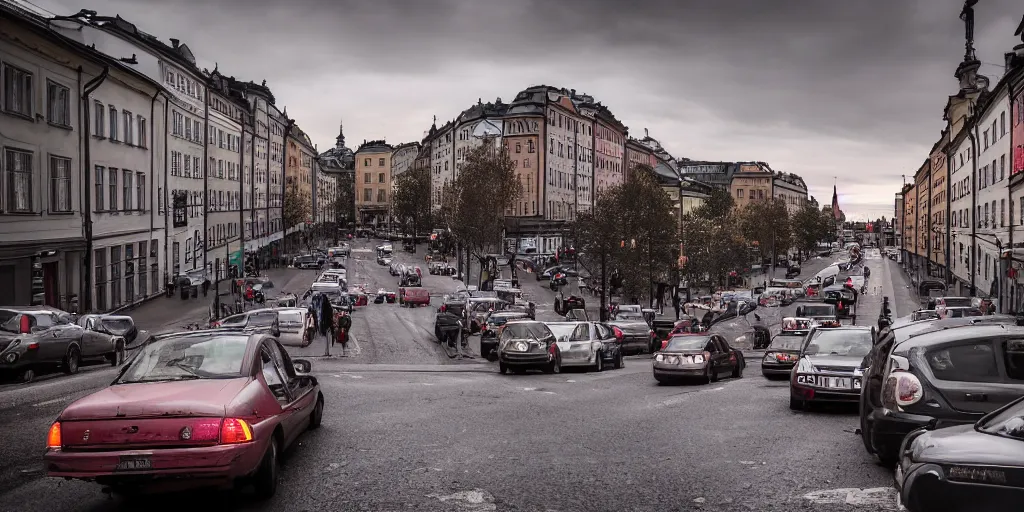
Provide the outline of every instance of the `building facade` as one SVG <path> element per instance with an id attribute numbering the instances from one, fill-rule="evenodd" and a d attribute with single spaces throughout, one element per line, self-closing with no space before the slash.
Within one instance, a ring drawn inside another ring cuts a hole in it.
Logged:
<path id="1" fill-rule="evenodd" d="M 640 165 L 649 166 L 653 168 L 656 164 L 654 153 L 650 147 L 639 140 L 628 136 L 625 146 L 625 160 L 626 160 L 623 179 L 624 181 L 629 179 L 629 173 L 635 166 Z"/>
<path id="2" fill-rule="evenodd" d="M 454 164 L 453 171 L 450 175 L 444 174 L 443 179 L 452 180 L 457 178 L 470 151 L 488 142 L 497 148 L 501 144 L 502 128 L 502 118 L 508 109 L 508 105 L 503 103 L 499 97 L 495 102 L 482 103 L 479 99 L 477 104 L 463 111 L 453 122 L 453 140 Z"/>
<path id="3" fill-rule="evenodd" d="M 358 223 L 364 226 L 386 226 L 390 214 L 391 170 L 391 159 L 394 148 L 383 140 L 364 141 L 355 153 L 355 160 L 356 186 L 357 194 L 355 200 Z"/>
<path id="4" fill-rule="evenodd" d="M 393 203 L 395 195 L 397 191 L 398 176 L 412 169 L 415 163 L 417 157 L 420 153 L 421 147 L 418 142 L 409 142 L 395 146 L 390 161 L 391 167 L 389 180 L 391 188 L 388 199 L 389 203 L 389 211 L 393 211 Z M 392 223 L 396 220 L 392 218 Z"/>
<path id="5" fill-rule="evenodd" d="M 340 126 L 335 146 L 319 155 L 317 162 L 319 173 L 329 178 L 333 177 L 336 187 L 336 198 L 333 203 L 328 204 L 335 204 L 333 215 L 338 226 L 344 228 L 354 227 L 355 219 L 355 156 L 353 151 L 346 146 L 343 126 Z"/>
<path id="6" fill-rule="evenodd" d="M 298 127 L 293 125 L 286 140 L 287 148 L 287 160 L 285 170 L 285 198 L 295 197 L 301 206 L 301 215 L 297 216 L 298 224 L 285 226 L 286 234 L 291 230 L 300 230 L 304 223 L 311 223 L 315 222 L 313 212 L 317 210 L 316 197 L 316 177 L 314 167 L 314 160 L 317 155 L 316 149 L 307 134 Z M 290 189 L 295 196 L 287 194 Z"/>
<path id="7" fill-rule="evenodd" d="M 947 235 L 948 231 L 946 223 L 947 205 L 949 198 L 947 191 L 948 172 L 946 152 L 950 141 L 948 131 L 944 131 L 939 140 L 933 147 L 929 156 L 930 174 L 929 223 L 930 227 L 929 236 L 929 265 L 932 270 L 930 276 L 949 282 L 946 270 L 949 264 L 947 260 Z"/>
<path id="8" fill-rule="evenodd" d="M 620 185 L 624 182 L 625 170 L 625 146 L 628 135 L 628 130 L 612 113 L 608 108 L 598 103 L 594 120 L 594 190 L 596 194 L 613 187 Z"/>
<path id="9" fill-rule="evenodd" d="M 767 166 L 757 162 L 740 163 L 737 171 L 732 178 L 731 188 L 732 196 L 737 207 L 742 208 L 756 201 L 760 201 L 774 197 L 774 173 Z"/>
<path id="10" fill-rule="evenodd" d="M 950 169 L 949 180 L 949 201 L 947 206 L 949 233 L 949 269 L 952 279 L 951 288 L 959 296 L 973 296 L 972 284 L 973 280 L 972 265 L 974 246 L 973 242 L 974 232 L 974 195 L 975 177 L 973 151 L 973 136 L 969 130 L 962 130 L 948 145 L 948 160 Z"/>
<path id="11" fill-rule="evenodd" d="M 901 223 L 903 227 L 902 232 L 902 247 L 901 262 L 905 270 L 910 272 L 916 262 L 918 241 L 917 230 L 917 195 L 915 183 L 911 182 L 904 185 L 901 193 L 903 200 L 904 209 L 902 213 Z"/>
<path id="12" fill-rule="evenodd" d="M 732 192 L 731 187 L 733 175 L 738 171 L 738 165 L 733 163 L 719 162 L 695 161 L 685 161 L 680 164 L 680 171 L 681 175 L 719 189 Z"/>
<path id="13" fill-rule="evenodd" d="M 915 259 L 914 265 L 916 281 L 919 283 L 928 278 L 932 272 L 929 259 L 931 235 L 931 227 L 930 223 L 931 217 L 930 209 L 931 203 L 931 180 L 930 175 L 931 167 L 930 160 L 925 160 L 915 174 L 915 203 L 917 207 L 915 211 L 916 218 L 916 228 Z"/>
<path id="14" fill-rule="evenodd" d="M 778 172 L 773 178 L 773 196 L 783 200 L 787 206 L 787 210 L 791 216 L 796 213 L 806 205 L 808 201 L 808 192 L 806 184 L 802 178 L 795 174 Z"/>
<path id="15" fill-rule="evenodd" d="M 1013 222 L 1008 217 L 1008 207 L 1012 209 L 1009 186 L 1011 152 L 1009 119 L 1010 105 L 1008 90 L 1004 83 L 1000 83 L 977 107 L 976 122 L 973 128 L 978 152 L 977 163 L 978 183 L 975 212 L 978 223 L 974 236 L 977 254 L 976 294 L 1000 299 L 1009 282 L 1001 255 L 1002 249 L 1010 247 L 1009 226 Z"/>
<path id="16" fill-rule="evenodd" d="M 585 115 L 579 107 L 580 103 L 575 97 L 575 91 L 557 90 L 552 88 L 547 91 L 546 114 L 546 128 L 545 189 L 546 219 L 570 222 L 576 218 L 577 211 L 588 211 L 593 201 L 591 184 L 593 177 L 592 159 L 593 153 L 593 119 Z"/>
<path id="17" fill-rule="evenodd" d="M 215 69 L 208 77 L 207 84 L 208 123 L 206 136 L 207 156 L 205 186 L 208 195 L 205 222 L 207 234 L 208 267 L 211 263 L 215 279 L 224 277 L 230 264 L 242 267 L 242 201 L 243 149 L 242 126 L 245 121 L 244 114 L 248 106 L 240 96 L 231 89 L 230 82 Z"/>
<path id="18" fill-rule="evenodd" d="M 521 185 L 521 195 L 516 205 L 505 214 L 512 217 L 527 217 L 542 219 L 545 214 L 545 186 L 543 170 L 546 164 L 545 144 L 547 127 L 545 114 L 546 90 L 541 87 L 533 87 L 520 92 L 509 106 L 503 119 L 503 142 L 509 154 L 516 162 L 516 172 Z"/>
<path id="19" fill-rule="evenodd" d="M 432 150 L 431 163 L 432 167 L 431 180 L 431 205 L 433 212 L 441 208 L 443 190 L 453 181 L 455 164 L 454 135 L 454 122 L 450 121 L 440 128 L 436 128 L 436 123 L 431 127 L 428 136 Z"/>

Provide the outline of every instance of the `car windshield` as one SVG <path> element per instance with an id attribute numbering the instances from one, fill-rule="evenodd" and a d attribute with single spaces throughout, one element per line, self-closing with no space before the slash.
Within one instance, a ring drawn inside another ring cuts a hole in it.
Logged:
<path id="1" fill-rule="evenodd" d="M 560 339 L 563 337 L 569 337 L 575 329 L 578 324 L 574 323 L 553 323 L 551 324 L 547 324 L 552 333 L 556 336 L 556 339 Z"/>
<path id="2" fill-rule="evenodd" d="M 832 316 L 835 314 L 833 306 L 829 305 L 806 305 L 802 307 L 802 315 L 809 317 Z"/>
<path id="3" fill-rule="evenodd" d="M 284 326 L 302 325 L 302 315 L 300 311 L 288 311 L 286 312 L 279 312 L 278 317 L 279 325 Z"/>
<path id="4" fill-rule="evenodd" d="M 675 336 L 670 339 L 664 351 L 683 351 L 704 350 L 711 338 L 707 336 Z"/>
<path id="5" fill-rule="evenodd" d="M 104 318 L 101 323 L 107 331 L 112 334 L 121 336 L 129 332 L 134 326 L 132 318 Z"/>
<path id="6" fill-rule="evenodd" d="M 775 336 L 770 344 L 769 349 L 788 350 L 799 350 L 804 340 L 805 333 L 798 334 L 790 333 L 783 333 Z"/>
<path id="7" fill-rule="evenodd" d="M 866 329 L 816 329 L 811 337 L 805 349 L 806 354 L 825 356 L 829 355 L 840 356 L 862 357 L 867 355 L 870 351 L 872 346 L 871 332 Z"/>
<path id="8" fill-rule="evenodd" d="M 516 339 L 521 339 L 536 340 L 551 332 L 548 328 L 542 324 L 536 323 L 514 323 L 506 325 L 501 335 L 503 340 Z"/>
<path id="9" fill-rule="evenodd" d="M 121 384 L 141 382 L 219 378 L 236 378 L 242 376 L 242 365 L 248 340 L 248 336 L 216 333 L 200 333 L 155 340 L 146 346 L 138 356 L 134 357 L 117 382 Z"/>
<path id="10" fill-rule="evenodd" d="M 251 314 L 246 325 L 249 327 L 271 327 L 276 319 L 277 321 L 277 312 L 260 312 Z"/>
<path id="11" fill-rule="evenodd" d="M 20 332 L 18 321 L 18 313 L 8 310 L 0 310 L 0 330 L 8 332 L 16 333 Z"/>

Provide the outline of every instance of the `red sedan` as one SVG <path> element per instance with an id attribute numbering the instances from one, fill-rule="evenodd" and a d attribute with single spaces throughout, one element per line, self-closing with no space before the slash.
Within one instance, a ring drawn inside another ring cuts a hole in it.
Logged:
<path id="1" fill-rule="evenodd" d="M 405 287 L 399 289 L 399 303 L 406 307 L 429 306 L 430 302 L 430 295 L 428 290 L 421 288 L 403 288 Z"/>
<path id="2" fill-rule="evenodd" d="M 74 402 L 64 410 L 50 428 L 44 460 L 49 476 L 94 481 L 124 495 L 151 488 L 163 490 L 185 487 L 227 486 L 240 482 L 252 482 L 259 498 L 272 498 L 277 488 L 279 456 L 306 430 L 319 427 L 325 402 L 316 378 L 307 375 L 312 365 L 306 360 L 293 360 L 272 336 L 219 329 L 174 334 L 158 337 L 128 362 L 110 387 Z"/>

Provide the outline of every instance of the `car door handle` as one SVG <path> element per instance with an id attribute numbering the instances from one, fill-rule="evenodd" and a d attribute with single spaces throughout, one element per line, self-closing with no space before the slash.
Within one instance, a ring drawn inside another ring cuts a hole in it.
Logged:
<path id="1" fill-rule="evenodd" d="M 987 394 L 983 393 L 966 393 L 964 398 L 968 401 L 981 402 L 986 402 L 988 399 Z"/>

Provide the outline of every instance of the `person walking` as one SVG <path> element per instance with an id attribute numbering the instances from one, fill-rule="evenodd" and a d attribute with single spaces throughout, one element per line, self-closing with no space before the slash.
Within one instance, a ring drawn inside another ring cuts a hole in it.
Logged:
<path id="1" fill-rule="evenodd" d="M 347 313 L 341 312 L 337 320 L 337 327 L 336 340 L 341 344 L 343 357 L 347 357 L 347 346 L 349 335 L 349 330 L 351 327 L 351 318 Z"/>

